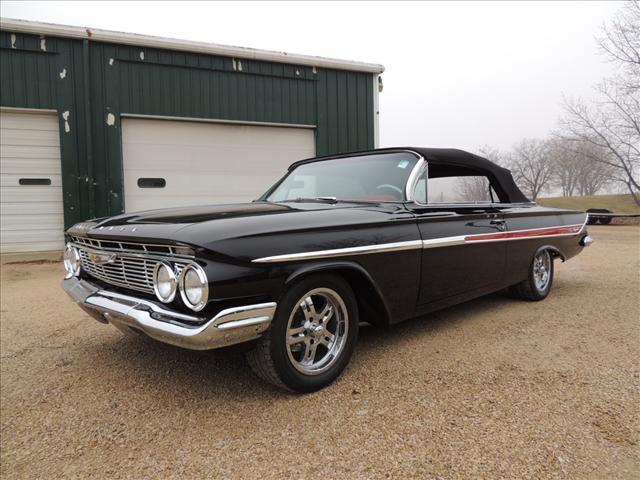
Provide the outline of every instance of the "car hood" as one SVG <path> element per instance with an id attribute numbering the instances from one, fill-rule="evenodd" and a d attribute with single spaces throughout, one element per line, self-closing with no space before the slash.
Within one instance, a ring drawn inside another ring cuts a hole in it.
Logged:
<path id="1" fill-rule="evenodd" d="M 396 213 L 403 208 L 401 204 L 350 203 L 342 202 L 332 204 L 311 202 L 307 203 L 286 203 L 253 202 L 251 203 L 182 207 L 131 213 L 93 221 L 97 224 L 86 233 L 91 238 L 131 241 L 187 244 L 219 252 L 224 249 L 223 245 L 237 240 L 293 232 L 315 231 L 325 229 L 336 229 L 385 221 L 391 213 Z"/>

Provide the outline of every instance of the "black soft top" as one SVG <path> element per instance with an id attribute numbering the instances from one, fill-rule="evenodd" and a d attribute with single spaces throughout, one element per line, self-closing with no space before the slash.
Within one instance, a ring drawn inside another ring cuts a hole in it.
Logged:
<path id="1" fill-rule="evenodd" d="M 464 175 L 468 175 L 468 171 L 458 170 L 458 168 L 475 170 L 484 173 L 492 180 L 492 184 L 502 202 L 515 203 L 530 202 L 516 185 L 510 171 L 492 162 L 485 158 L 459 149 L 439 148 L 407 147 L 395 147 L 356 152 L 344 154 L 306 159 L 295 162 L 288 168 L 291 170 L 303 164 L 332 159 L 362 155 L 404 151 L 411 151 L 419 154 L 429 163 L 429 177 L 438 177 Z"/>

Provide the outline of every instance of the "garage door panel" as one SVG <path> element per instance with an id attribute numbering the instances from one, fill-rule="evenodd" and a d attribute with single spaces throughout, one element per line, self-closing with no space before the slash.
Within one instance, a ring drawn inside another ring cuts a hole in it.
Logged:
<path id="1" fill-rule="evenodd" d="M 315 155 L 315 133 L 312 129 L 170 121 L 125 118 L 122 123 L 125 205 L 128 211 L 175 206 L 249 201 L 258 197 L 282 176 L 291 162 Z M 137 180 L 141 178 L 163 178 L 166 182 L 165 188 L 140 188 Z"/>
<path id="2" fill-rule="evenodd" d="M 58 240 L 62 242 L 64 237 L 63 231 L 56 228 L 42 229 L 23 231 L 25 230 L 6 229 L 2 228 L 2 242 L 15 243 L 45 242 Z"/>
<path id="3" fill-rule="evenodd" d="M 36 213 L 31 215 L 21 215 L 17 214 L 11 215 L 5 214 L 5 219 L 8 219 L 7 225 L 3 226 L 2 231 L 20 231 L 27 228 L 30 231 L 54 230 L 59 227 L 57 218 L 56 218 L 49 214 L 40 214 Z"/>
<path id="4" fill-rule="evenodd" d="M 7 202 L 2 202 L 2 215 L 18 215 L 22 216 L 39 215 L 55 216 L 60 217 L 63 215 L 63 205 L 62 201 L 55 201 L 57 202 L 37 203 L 31 203 L 21 202 L 17 203 Z"/>
<path id="5" fill-rule="evenodd" d="M 273 163 L 281 163 L 281 157 L 274 158 L 269 156 L 264 156 L 257 154 L 255 160 L 248 157 L 240 164 L 235 160 L 217 156 L 207 155 L 207 161 L 203 161 L 202 157 L 207 154 L 204 153 L 198 157 L 185 158 L 170 165 L 159 165 L 156 163 L 145 161 L 135 168 L 127 169 L 127 172 L 143 177 L 158 176 L 150 174 L 155 171 L 162 172 L 173 172 L 177 173 L 192 172 L 216 174 L 236 173 L 241 169 L 251 172 L 274 172 Z M 280 174 L 284 174 L 290 162 L 282 168 L 278 170 Z M 296 154 L 287 156 L 299 158 Z"/>
<path id="6" fill-rule="evenodd" d="M 278 180 L 281 175 L 276 174 L 271 182 L 266 178 L 262 176 L 255 177 L 236 172 L 230 172 L 223 175 L 215 175 L 205 178 L 207 180 L 194 182 L 194 175 L 183 172 L 176 172 L 165 176 L 166 186 L 163 188 L 138 188 L 136 177 L 139 178 L 165 178 L 163 177 L 139 177 L 135 176 L 125 184 L 125 188 L 140 190 L 139 194 L 161 196 L 167 194 L 175 195 L 180 194 L 188 195 L 191 194 L 213 194 L 217 191 L 225 190 L 232 190 L 228 193 L 235 194 L 241 192 L 249 194 L 257 189 L 262 193 Z M 231 189 L 229 189 L 230 181 L 235 186 Z"/>
<path id="7" fill-rule="evenodd" d="M 13 145 L 3 145 L 2 157 L 8 159 L 19 159 L 23 160 L 36 159 L 47 159 L 52 162 L 60 160 L 60 150 L 59 145 L 48 146 L 38 145 L 27 146 Z"/>
<path id="8" fill-rule="evenodd" d="M 39 177 L 43 174 L 50 175 L 59 175 L 60 171 L 60 167 L 58 164 L 59 159 L 18 158 L 8 158 L 3 162 L 2 167 L 3 171 L 19 172 L 19 174 L 26 175 L 30 175 Z"/>
<path id="9" fill-rule="evenodd" d="M 215 176 L 203 182 L 194 182 L 193 175 L 182 173 L 170 176 L 165 188 L 157 188 L 139 189 L 136 181 L 130 181 L 125 184 L 125 191 L 132 192 L 125 197 L 130 204 L 132 199 L 148 199 L 151 205 L 162 201 L 164 207 L 166 202 L 170 203 L 175 200 L 174 205 L 183 205 L 207 203 L 217 203 L 229 198 L 240 199 L 237 201 L 250 201 L 256 199 L 280 178 L 277 174 L 255 178 L 249 178 L 242 174 L 227 174 Z M 234 184 L 234 188 L 230 189 L 228 184 Z M 135 193 L 140 190 L 144 191 Z"/>
<path id="10" fill-rule="evenodd" d="M 64 238 L 61 234 L 60 238 L 52 240 L 43 240 L 39 237 L 35 238 L 29 238 L 26 240 L 21 242 L 19 237 L 16 242 L 11 239 L 0 238 L 0 242 L 3 244 L 11 244 L 11 250 L 6 249 L 1 252 L 4 253 L 23 253 L 43 251 L 61 251 L 60 243 L 64 243 Z"/>
<path id="11" fill-rule="evenodd" d="M 63 218 L 62 183 L 58 124 L 57 116 L 52 113 L 29 113 L 0 111 L 0 194 L 1 252 L 28 252 L 63 249 Z M 51 184 L 32 185 L 36 182 L 47 181 Z"/>
<path id="12" fill-rule="evenodd" d="M 33 189 L 33 194 L 50 195 L 58 196 L 57 195 L 62 184 L 62 180 L 59 167 L 57 173 L 35 172 L 31 173 L 7 174 L 3 173 L 0 178 L 0 187 L 14 187 L 20 189 Z M 50 182 L 50 185 L 39 185 L 35 186 L 31 185 L 21 185 L 20 181 L 27 182 L 35 182 L 46 181 Z M 36 168 L 31 171 L 38 169 Z"/>
<path id="13" fill-rule="evenodd" d="M 285 169 L 294 160 L 288 161 L 292 158 L 297 160 L 310 156 L 309 148 L 269 146 L 262 147 L 242 145 L 242 159 L 238 158 L 239 146 L 191 145 L 182 145 L 178 148 L 164 145 L 148 144 L 149 145 L 137 144 L 135 145 L 127 145 L 126 153 L 128 158 L 136 158 L 135 166 L 127 165 L 126 169 L 130 171 L 147 171 L 159 167 L 165 170 L 179 171 L 188 168 L 198 168 L 198 171 L 225 172 L 237 171 L 239 167 L 238 160 L 247 168 L 257 168 L 263 171 L 272 171 L 274 163 L 285 164 Z M 170 162 L 162 161 L 169 150 L 179 151 L 180 156 Z M 283 158 L 288 159 L 283 162 Z"/>
<path id="14" fill-rule="evenodd" d="M 53 146 L 59 144 L 58 132 L 55 132 L 47 130 L 29 130 L 7 129 L 3 126 L 2 131 L 2 136 L 1 140 L 3 145 L 24 146 L 24 145 Z"/>
<path id="15" fill-rule="evenodd" d="M 3 203 L 13 203 L 17 202 L 26 203 L 31 203 L 40 205 L 51 202 L 58 202 L 62 203 L 62 199 L 54 192 L 49 192 L 43 194 L 40 187 L 22 187 L 4 187 L 0 188 L 0 201 Z"/>
<path id="16" fill-rule="evenodd" d="M 3 129 L 40 130 L 55 132 L 57 136 L 59 131 L 58 122 L 55 112 L 39 112 L 35 113 L 23 112 L 16 112 L 4 111 L 2 117 Z"/>
<path id="17" fill-rule="evenodd" d="M 280 143 L 283 138 L 289 139 L 293 135 L 305 136 L 309 129 L 301 128 L 209 123 L 203 122 L 175 121 L 136 119 L 125 118 L 122 123 L 126 125 L 126 132 L 123 126 L 123 142 L 129 144 L 133 143 L 146 144 L 158 144 L 167 146 L 180 145 L 221 145 L 236 146 L 238 141 L 252 141 L 256 140 Z"/>

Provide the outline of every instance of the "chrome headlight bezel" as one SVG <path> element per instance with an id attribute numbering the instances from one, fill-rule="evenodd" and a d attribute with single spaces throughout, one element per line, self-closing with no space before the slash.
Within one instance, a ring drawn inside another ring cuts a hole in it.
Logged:
<path id="1" fill-rule="evenodd" d="M 67 273 L 65 275 L 65 279 L 71 278 L 80 274 L 81 264 L 81 259 L 79 250 L 76 247 L 69 243 L 67 243 L 63 254 L 63 265 Z"/>
<path id="2" fill-rule="evenodd" d="M 180 274 L 179 285 L 180 294 L 183 302 L 187 307 L 194 311 L 201 311 L 206 305 L 208 303 L 209 289 L 207 276 L 201 266 L 192 262 L 185 267 Z M 196 274 L 199 281 L 199 286 L 201 290 L 200 299 L 196 302 L 192 302 L 189 298 L 186 291 L 185 284 L 186 277 L 189 272 L 193 272 Z"/>
<path id="3" fill-rule="evenodd" d="M 178 279 L 172 266 L 167 262 L 163 262 L 161 261 L 156 264 L 154 268 L 153 279 L 153 288 L 157 299 L 163 303 L 169 303 L 174 300 L 178 289 Z M 168 295 L 164 297 L 160 294 L 158 276 L 161 270 L 166 271 L 168 274 L 170 286 L 171 289 Z"/>

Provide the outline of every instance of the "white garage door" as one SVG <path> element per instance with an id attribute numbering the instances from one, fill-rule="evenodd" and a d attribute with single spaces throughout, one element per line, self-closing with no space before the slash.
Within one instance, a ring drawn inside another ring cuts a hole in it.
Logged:
<path id="1" fill-rule="evenodd" d="M 248 201 L 255 199 L 284 174 L 288 165 L 294 161 L 316 155 L 314 129 L 286 127 L 277 127 L 131 118 L 124 118 L 122 123 L 125 207 L 128 212 L 155 208 L 212 203 L 228 203 Z"/>
<path id="2" fill-rule="evenodd" d="M 0 110 L 0 221 L 1 227 L 0 252 L 5 253 L 61 250 L 63 246 L 63 202 L 58 121 L 55 113 L 31 113 Z"/>

